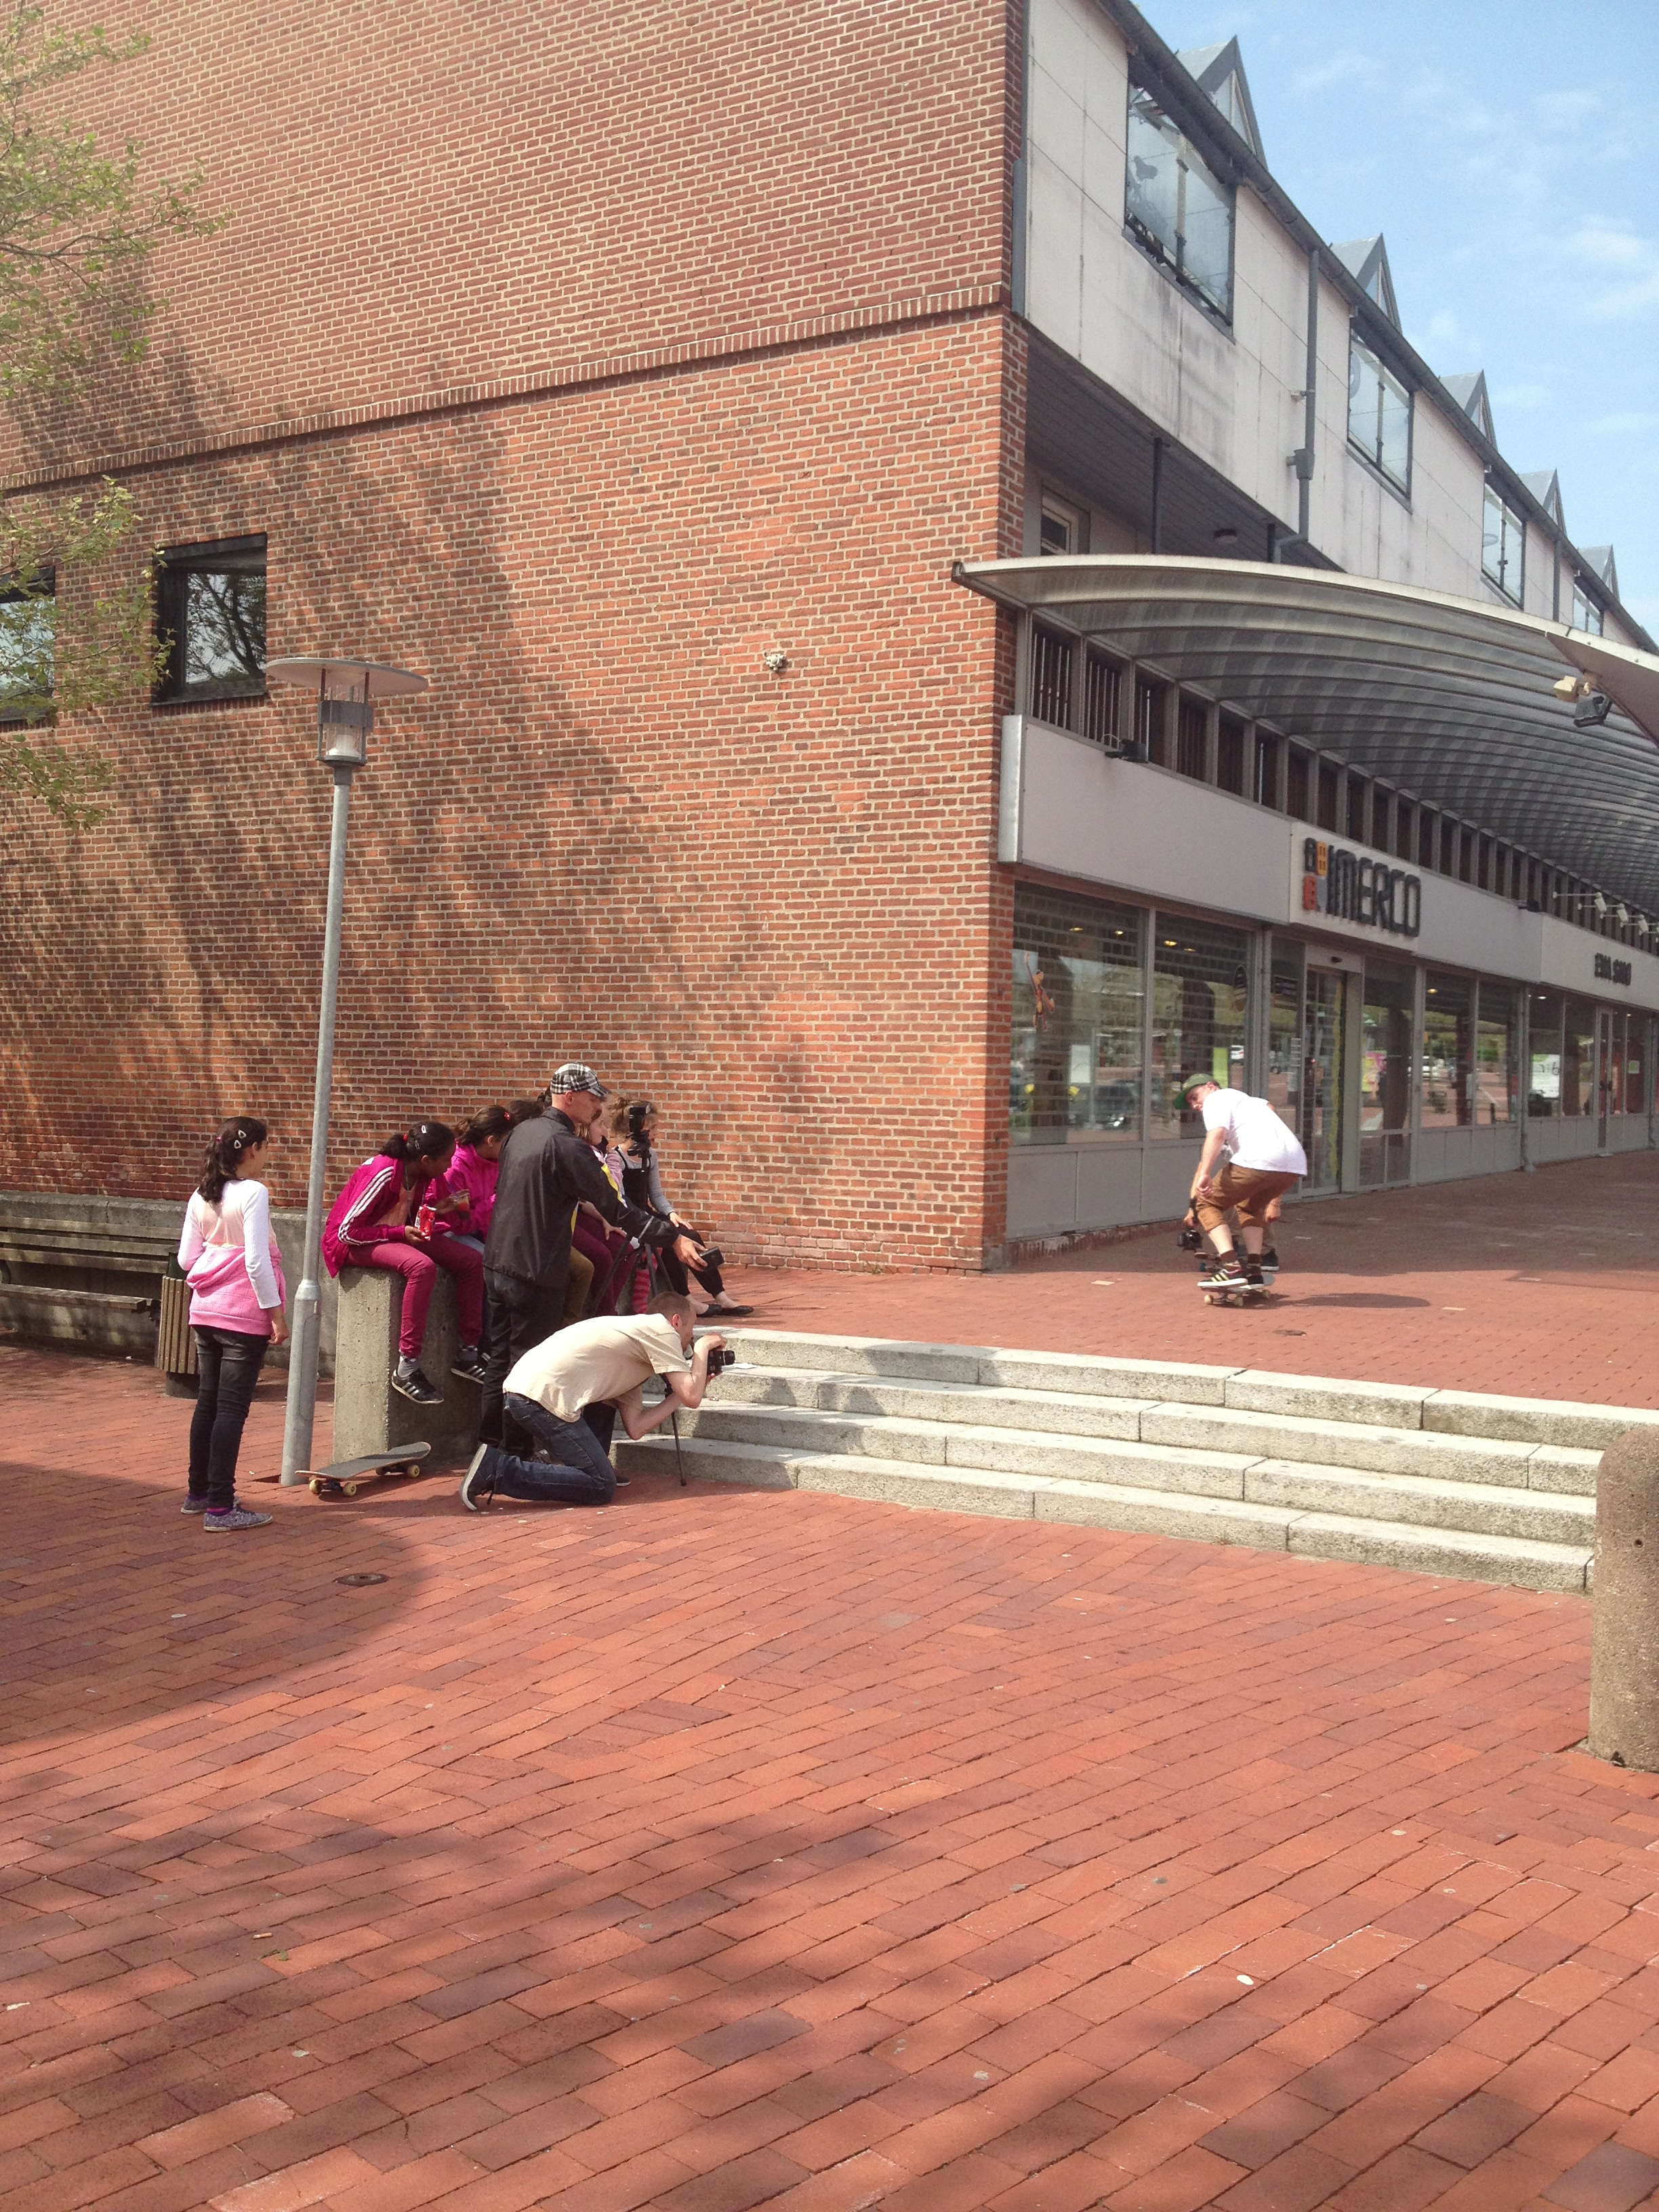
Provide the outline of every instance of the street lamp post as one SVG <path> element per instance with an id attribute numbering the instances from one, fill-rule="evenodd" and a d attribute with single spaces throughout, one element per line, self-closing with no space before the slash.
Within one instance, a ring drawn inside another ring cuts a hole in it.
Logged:
<path id="1" fill-rule="evenodd" d="M 310 1472 L 319 1352 L 320 1241 L 324 1207 L 335 1022 L 341 947 L 344 868 L 352 778 L 365 763 L 375 699 L 427 690 L 426 679 L 405 670 L 356 660 L 289 658 L 267 664 L 266 680 L 313 690 L 318 696 L 318 758 L 331 769 L 334 786 L 325 939 L 302 1276 L 294 1303 L 281 1481 L 285 1486 L 301 1484 Z"/>

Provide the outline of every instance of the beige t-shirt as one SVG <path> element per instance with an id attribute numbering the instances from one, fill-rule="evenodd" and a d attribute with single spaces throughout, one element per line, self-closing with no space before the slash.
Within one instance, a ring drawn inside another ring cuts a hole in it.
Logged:
<path id="1" fill-rule="evenodd" d="M 538 1401 L 558 1419 L 574 1422 L 588 1403 L 614 1402 L 641 1386 L 651 1374 L 688 1373 L 692 1366 L 672 1322 L 665 1315 L 651 1315 L 631 1317 L 598 1317 L 559 1330 L 523 1355 L 506 1376 L 503 1390 Z"/>

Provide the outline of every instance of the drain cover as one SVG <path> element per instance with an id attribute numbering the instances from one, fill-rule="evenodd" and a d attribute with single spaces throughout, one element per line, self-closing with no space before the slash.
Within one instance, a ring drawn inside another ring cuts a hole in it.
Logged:
<path id="1" fill-rule="evenodd" d="M 355 1572 L 343 1575 L 336 1579 L 338 1583 L 344 1586 L 356 1588 L 384 1583 L 389 1579 L 385 1574 L 375 1572 Z"/>

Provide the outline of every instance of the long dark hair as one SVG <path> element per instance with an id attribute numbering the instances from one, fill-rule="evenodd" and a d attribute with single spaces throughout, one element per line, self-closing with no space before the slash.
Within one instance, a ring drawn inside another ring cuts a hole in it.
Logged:
<path id="1" fill-rule="evenodd" d="M 267 1123 L 255 1116 L 242 1115 L 226 1121 L 207 1149 L 205 1167 L 196 1189 L 205 1200 L 216 1204 L 222 1197 L 227 1182 L 240 1176 L 242 1163 L 247 1152 L 267 1139 Z"/>
<path id="2" fill-rule="evenodd" d="M 475 1147 L 493 1137 L 504 1136 L 514 1125 L 514 1117 L 508 1109 L 498 1103 L 487 1108 L 472 1116 L 461 1131 L 459 1142 L 465 1146 Z"/>
<path id="3" fill-rule="evenodd" d="M 379 1148 L 380 1154 L 407 1164 L 421 1158 L 443 1158 L 455 1149 L 456 1138 L 453 1129 L 439 1121 L 424 1121 L 411 1129 L 387 1139 Z"/>
<path id="4" fill-rule="evenodd" d="M 508 1127 L 516 1127 L 526 1121 L 542 1117 L 544 1112 L 544 1102 L 539 1099 L 520 1097 L 514 1100 L 505 1110 Z"/>

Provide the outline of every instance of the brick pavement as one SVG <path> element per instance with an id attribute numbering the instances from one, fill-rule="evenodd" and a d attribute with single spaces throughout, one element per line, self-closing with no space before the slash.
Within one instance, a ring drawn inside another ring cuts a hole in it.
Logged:
<path id="1" fill-rule="evenodd" d="M 736 1285 L 755 1303 L 757 1326 L 1261 1365 L 1274 1370 L 1648 1407 L 1659 1406 L 1659 1369 L 1651 1350 L 1659 1314 L 1659 1154 L 1642 1153 L 1434 1187 L 1295 1205 L 1287 1212 L 1279 1247 L 1285 1267 L 1274 1303 L 1254 1312 L 1205 1308 L 1195 1288 L 1196 1264 L 1174 1249 L 1173 1228 L 1135 1234 L 1111 1246 L 1026 1265 L 1011 1273 L 972 1277 L 746 1273 Z"/>
<path id="2" fill-rule="evenodd" d="M 831 1497 L 635 1485 L 607 1512 L 461 1514 L 449 1478 L 330 1505 L 275 1492 L 276 1526 L 253 1537 L 214 1540 L 176 1511 L 185 1407 L 137 1367 L 0 1349 L 7 1425 L 8 1757 L 0 1789 L 0 2183 L 8 2212 L 241 2212 L 785 2208 L 785 2212 L 1297 2210 L 1607 2211 L 1659 2199 L 1659 1781 L 1601 1768 L 1571 1749 L 1585 1727 L 1588 1612 L 1580 1600 L 1147 1538 L 901 1510 Z M 274 1463 L 281 1399 L 269 1388 L 255 1407 L 248 1458 Z"/>

